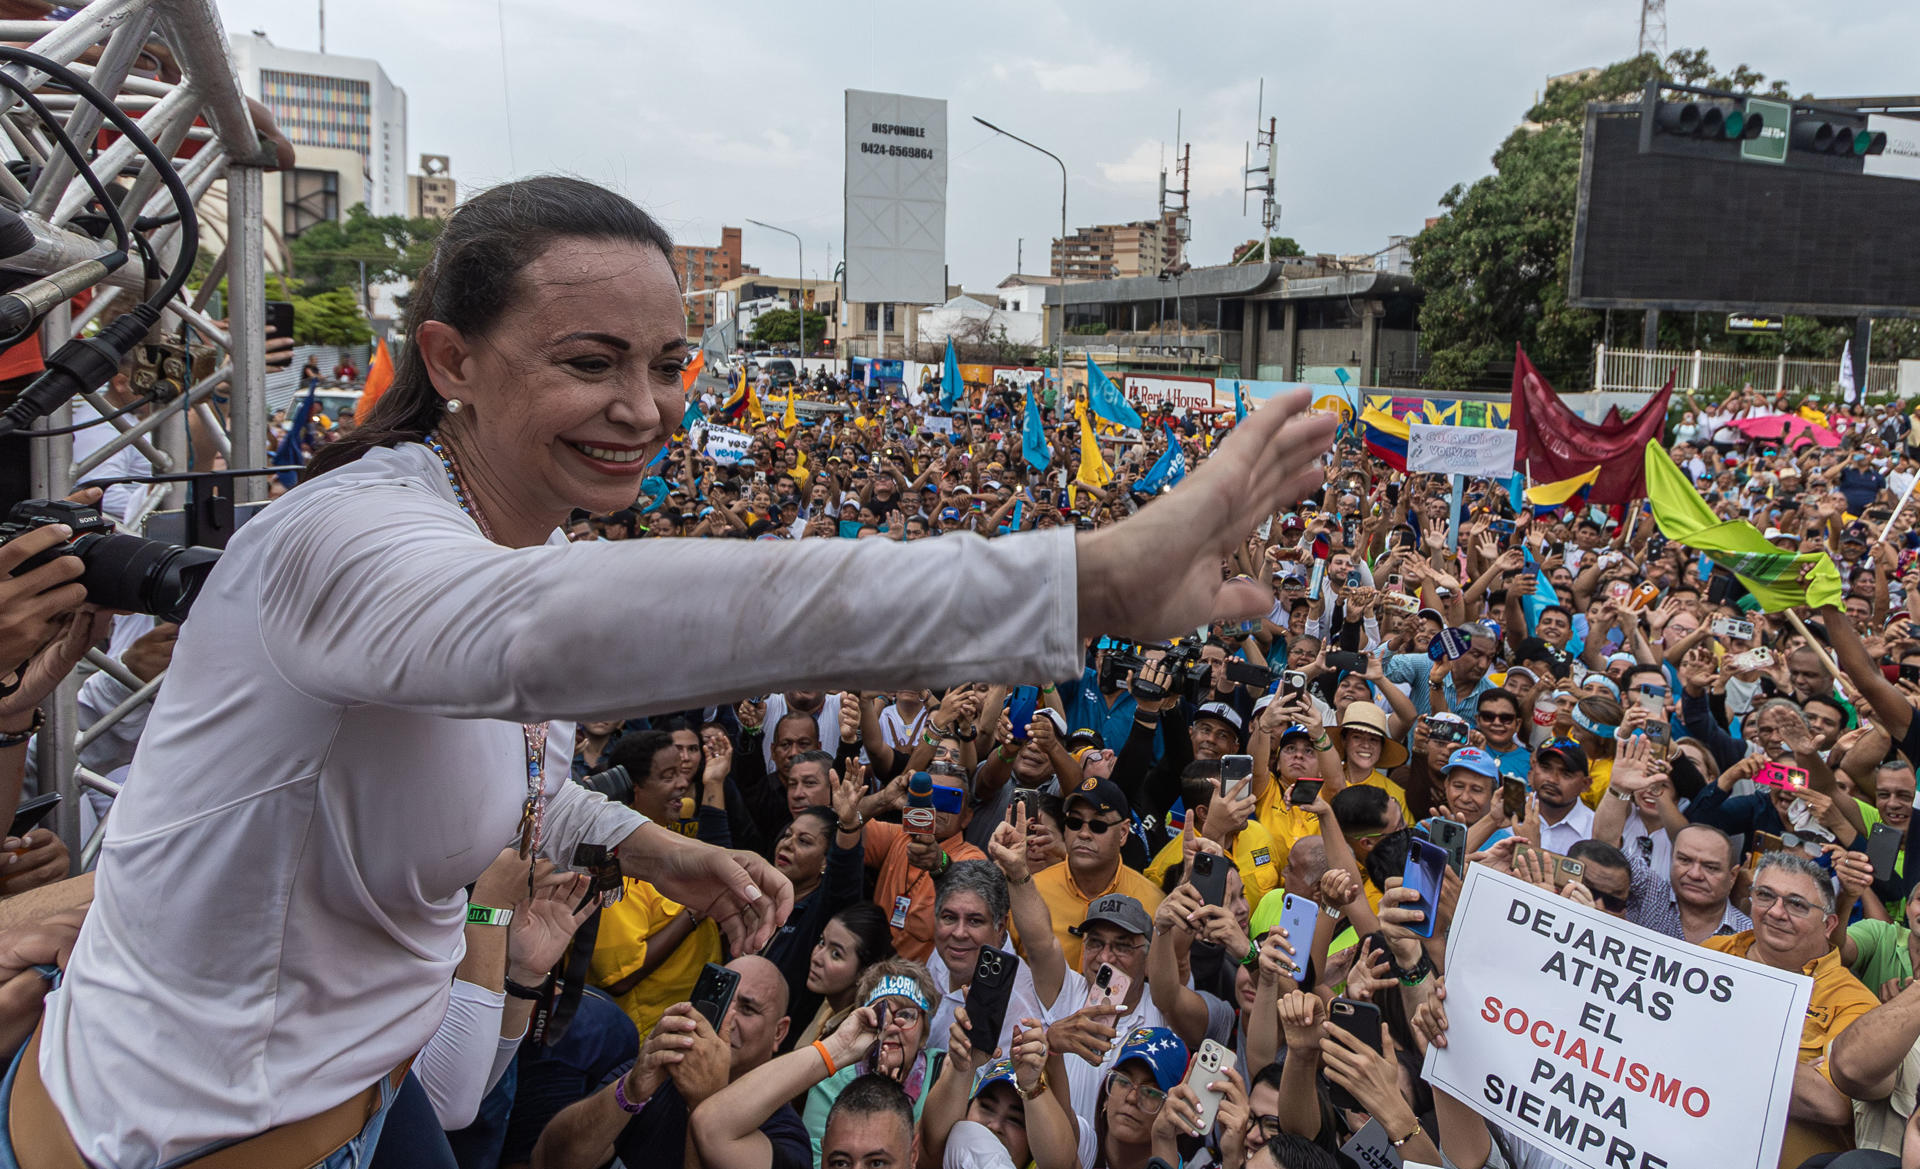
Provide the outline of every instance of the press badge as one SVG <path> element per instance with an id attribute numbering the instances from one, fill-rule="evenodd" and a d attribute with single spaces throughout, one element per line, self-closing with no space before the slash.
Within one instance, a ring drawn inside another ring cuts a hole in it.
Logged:
<path id="1" fill-rule="evenodd" d="M 897 929 L 904 928 L 907 923 L 907 917 L 911 904 L 911 898 L 907 896 L 896 896 L 893 913 L 889 923 L 891 927 Z"/>

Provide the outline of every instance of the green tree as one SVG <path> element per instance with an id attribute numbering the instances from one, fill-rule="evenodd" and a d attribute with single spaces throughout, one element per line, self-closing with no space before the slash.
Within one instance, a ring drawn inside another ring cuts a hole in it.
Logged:
<path id="1" fill-rule="evenodd" d="M 288 242 L 293 274 L 308 290 L 349 289 L 358 295 L 362 280 L 361 263 L 365 263 L 365 279 L 368 284 L 412 281 L 425 265 L 443 222 L 439 219 L 371 215 L 363 203 L 354 205 L 344 220 L 317 223 Z"/>
<path id="2" fill-rule="evenodd" d="M 1439 200 L 1445 212 L 1413 241 L 1414 274 L 1427 291 L 1420 316 L 1424 347 L 1433 355 L 1425 380 L 1433 389 L 1469 388 L 1492 364 L 1510 361 L 1517 341 L 1550 380 L 1570 381 L 1589 366 L 1591 350 L 1605 327 L 1604 313 L 1570 307 L 1567 301 L 1585 107 L 1592 101 L 1627 101 L 1638 97 L 1648 76 L 1739 91 L 1785 95 L 1788 87 L 1741 65 L 1725 75 L 1714 72 L 1703 48 L 1671 52 L 1664 63 L 1647 53 L 1578 79 L 1553 82 L 1491 158 L 1496 172 L 1469 185 L 1455 185 Z"/>
<path id="3" fill-rule="evenodd" d="M 294 338 L 297 343 L 343 347 L 366 343 L 372 336 L 371 328 L 362 314 L 356 294 L 348 289 L 334 288 L 307 297 L 295 296 L 292 301 L 294 308 Z"/>
<path id="4" fill-rule="evenodd" d="M 1306 254 L 1300 244 L 1291 237 L 1283 236 L 1272 236 L 1270 240 L 1269 254 L 1271 258 L 1298 257 Z M 1256 256 L 1260 249 L 1260 241 L 1254 240 L 1238 248 L 1231 259 L 1230 264 L 1238 264 Z"/>
<path id="5" fill-rule="evenodd" d="M 792 309 L 772 309 L 757 316 L 749 333 L 749 342 L 754 346 L 793 343 L 800 341 L 800 322 L 798 312 Z M 809 348 L 816 348 L 819 341 L 825 338 L 828 318 L 822 313 L 809 311 L 805 317 L 805 330 Z"/>

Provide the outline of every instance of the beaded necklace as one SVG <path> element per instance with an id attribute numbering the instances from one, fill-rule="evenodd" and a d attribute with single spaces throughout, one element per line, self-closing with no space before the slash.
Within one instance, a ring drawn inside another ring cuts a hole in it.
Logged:
<path id="1" fill-rule="evenodd" d="M 543 841 L 545 799 L 543 774 L 548 722 L 522 724 L 527 780 L 527 792 L 520 829 L 518 849 L 523 860 L 536 852 Z M 456 461 L 434 432 L 430 432 L 421 440 L 440 460 L 451 488 L 460 507 L 477 525 L 482 535 L 491 541 L 494 537 L 490 526 L 463 486 Z"/>

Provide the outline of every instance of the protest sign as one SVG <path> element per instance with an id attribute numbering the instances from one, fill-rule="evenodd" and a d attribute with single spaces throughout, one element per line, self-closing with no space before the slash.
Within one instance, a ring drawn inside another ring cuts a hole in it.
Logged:
<path id="1" fill-rule="evenodd" d="M 1339 1149 L 1363 1169 L 1402 1169 L 1402 1159 L 1393 1147 L 1391 1139 L 1385 1129 L 1377 1119 L 1371 1119 Z"/>
<path id="2" fill-rule="evenodd" d="M 1212 408 L 1215 404 L 1215 379 L 1165 376 L 1148 376 L 1129 374 L 1124 377 L 1124 392 L 1130 402 L 1141 407 L 1192 408 Z"/>
<path id="3" fill-rule="evenodd" d="M 1424 1077 L 1506 1131 L 1571 1164 L 1597 1169 L 1655 1169 L 1704 1164 L 1773 1166 L 1779 1158 L 1812 979 L 1684 943 L 1614 918 L 1480 865 L 1469 866 L 1452 922 L 1447 945 L 1448 1045 L 1429 1049 Z"/>
<path id="4" fill-rule="evenodd" d="M 704 437 L 703 450 L 718 463 L 725 465 L 735 464 L 748 457 L 751 440 L 751 435 L 730 428 L 715 426 L 707 430 Z"/>
<path id="5" fill-rule="evenodd" d="M 1474 427 L 1428 425 L 1410 424 L 1407 460 L 1408 472 L 1507 477 L 1512 475 L 1518 434 L 1512 430 Z"/>

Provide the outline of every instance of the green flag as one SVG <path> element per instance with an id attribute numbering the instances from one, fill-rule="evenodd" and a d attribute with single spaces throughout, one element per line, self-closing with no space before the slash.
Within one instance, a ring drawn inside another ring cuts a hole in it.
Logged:
<path id="1" fill-rule="evenodd" d="M 1786 552 L 1766 540 L 1760 531 L 1745 521 L 1723 521 L 1715 515 L 1665 449 L 1656 442 L 1648 442 L 1645 454 L 1646 484 L 1653 515 L 1661 532 L 1669 539 L 1704 554 L 1716 564 L 1734 573 L 1767 613 L 1803 606 L 1840 605 L 1843 592 L 1840 574 L 1826 553 L 1799 554 Z"/>

